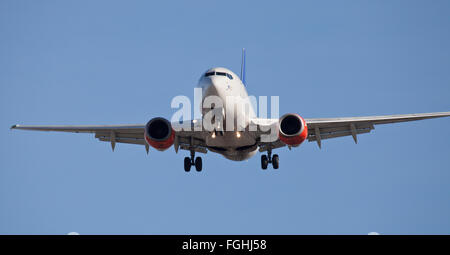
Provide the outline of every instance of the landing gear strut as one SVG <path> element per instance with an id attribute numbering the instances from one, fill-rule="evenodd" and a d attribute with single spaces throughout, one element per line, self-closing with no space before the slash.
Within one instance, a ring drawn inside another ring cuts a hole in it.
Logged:
<path id="1" fill-rule="evenodd" d="M 264 170 L 266 170 L 268 166 L 268 164 L 272 164 L 272 165 L 274 169 L 278 169 L 279 167 L 279 156 L 276 154 L 275 153 L 272 157 L 271 155 L 272 153 L 271 149 L 268 149 L 267 151 L 267 155 L 262 155 L 261 158 L 261 168 Z"/>
<path id="2" fill-rule="evenodd" d="M 184 168 L 186 172 L 189 172 L 191 168 L 191 166 L 195 166 L 196 171 L 200 172 L 201 170 L 202 172 L 202 158 L 200 157 L 195 157 L 195 151 L 191 150 L 191 156 L 189 157 L 185 157 L 184 160 Z"/>

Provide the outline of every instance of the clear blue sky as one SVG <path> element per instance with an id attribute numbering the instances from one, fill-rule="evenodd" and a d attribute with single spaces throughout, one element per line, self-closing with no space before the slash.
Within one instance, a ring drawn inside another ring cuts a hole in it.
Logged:
<path id="1" fill-rule="evenodd" d="M 150 151 L 148 157 L 141 146 L 119 144 L 113 154 L 108 143 L 99 142 L 90 134 L 43 133 L 8 130 L 12 124 L 100 124 L 145 123 L 154 116 L 170 117 L 174 111 L 170 107 L 170 100 L 177 95 L 193 96 L 193 88 L 202 72 L 213 66 L 225 66 L 239 74 L 241 47 L 247 48 L 247 80 L 249 93 L 258 96 L 280 95 L 280 113 L 295 112 L 306 118 L 450 111 L 450 1 L 444 1 L 168 1 L 29 1 L 0 1 L 0 234 L 64 234 L 74 231 L 84 234 L 365 234 L 374 231 L 384 234 L 450 234 L 450 118 L 379 126 L 370 134 L 361 135 L 357 146 L 350 137 L 324 141 L 322 151 L 313 143 L 306 142 L 295 150 L 280 149 L 280 170 L 261 171 L 259 154 L 246 162 L 233 162 L 210 152 L 204 159 L 204 172 L 184 173 L 183 166 L 184 151 L 175 154 L 172 148 L 165 152 Z"/>

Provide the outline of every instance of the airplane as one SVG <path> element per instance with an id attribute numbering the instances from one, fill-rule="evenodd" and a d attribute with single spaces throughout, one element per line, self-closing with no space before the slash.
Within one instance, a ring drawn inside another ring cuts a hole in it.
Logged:
<path id="1" fill-rule="evenodd" d="M 237 101 L 215 108 L 214 103 L 207 107 L 201 107 L 202 118 L 182 122 L 176 121 L 170 121 L 161 117 L 153 118 L 145 124 L 92 125 L 13 125 L 11 129 L 46 131 L 55 131 L 79 133 L 93 133 L 98 140 L 111 143 L 113 152 L 117 143 L 144 145 L 147 152 L 151 146 L 159 151 L 164 151 L 173 146 L 177 154 L 180 149 L 190 151 L 190 157 L 184 157 L 184 170 L 188 173 L 193 165 L 198 172 L 202 171 L 202 157 L 196 157 L 195 153 L 205 153 L 209 151 L 223 155 L 227 159 L 237 161 L 243 161 L 255 155 L 258 151 L 262 153 L 261 158 L 261 168 L 265 171 L 270 163 L 274 169 L 279 169 L 279 155 L 271 154 L 273 150 L 286 146 L 290 149 L 298 146 L 306 140 L 317 143 L 320 149 L 323 140 L 351 135 L 357 144 L 357 135 L 371 132 L 377 125 L 444 117 L 450 116 L 450 112 L 441 112 L 395 115 L 356 117 L 326 118 L 302 118 L 299 114 L 287 113 L 277 119 L 257 118 L 252 107 L 246 108 L 241 106 L 249 102 L 245 79 L 245 49 L 243 49 L 242 56 L 241 73 L 240 77 L 228 69 L 220 67 L 211 68 L 202 74 L 197 86 L 202 92 L 202 105 L 210 97 L 218 98 L 224 101 L 231 97 L 239 97 L 245 100 Z M 206 120 L 205 116 L 213 112 L 213 119 L 217 117 L 212 128 L 205 130 L 202 126 Z M 237 124 L 239 118 L 243 127 L 239 132 L 233 129 Z M 226 118 L 229 113 L 228 108 L 237 109 L 231 118 Z M 227 119 L 233 131 L 225 129 Z"/>

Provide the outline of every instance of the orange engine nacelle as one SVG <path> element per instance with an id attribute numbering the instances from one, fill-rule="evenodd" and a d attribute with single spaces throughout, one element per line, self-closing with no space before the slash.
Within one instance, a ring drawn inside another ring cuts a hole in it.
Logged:
<path id="1" fill-rule="evenodd" d="M 172 127 L 170 121 L 160 117 L 151 119 L 146 125 L 145 132 L 145 139 L 148 144 L 154 148 L 161 151 L 168 149 L 169 147 L 173 145 L 175 137 L 175 132 Z"/>
<path id="2" fill-rule="evenodd" d="M 307 138 L 308 134 L 308 129 L 306 123 L 302 117 L 296 114 L 284 114 L 279 120 L 279 139 L 284 143 L 290 146 L 298 146 Z"/>

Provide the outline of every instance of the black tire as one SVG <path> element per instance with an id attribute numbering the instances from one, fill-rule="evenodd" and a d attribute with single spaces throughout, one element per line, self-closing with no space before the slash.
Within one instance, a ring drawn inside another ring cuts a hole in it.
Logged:
<path id="1" fill-rule="evenodd" d="M 197 157 L 195 160 L 195 165 L 196 171 L 200 172 L 201 170 L 202 172 L 202 159 L 201 157 Z"/>
<path id="2" fill-rule="evenodd" d="M 187 172 L 189 172 L 191 168 L 191 161 L 189 157 L 185 157 L 184 160 L 184 170 Z"/>
<path id="3" fill-rule="evenodd" d="M 264 170 L 266 170 L 268 165 L 268 157 L 266 155 L 262 155 L 261 158 L 261 168 Z"/>
<path id="4" fill-rule="evenodd" d="M 274 154 L 272 158 L 272 165 L 274 169 L 278 169 L 279 167 L 279 156 L 276 154 Z"/>

